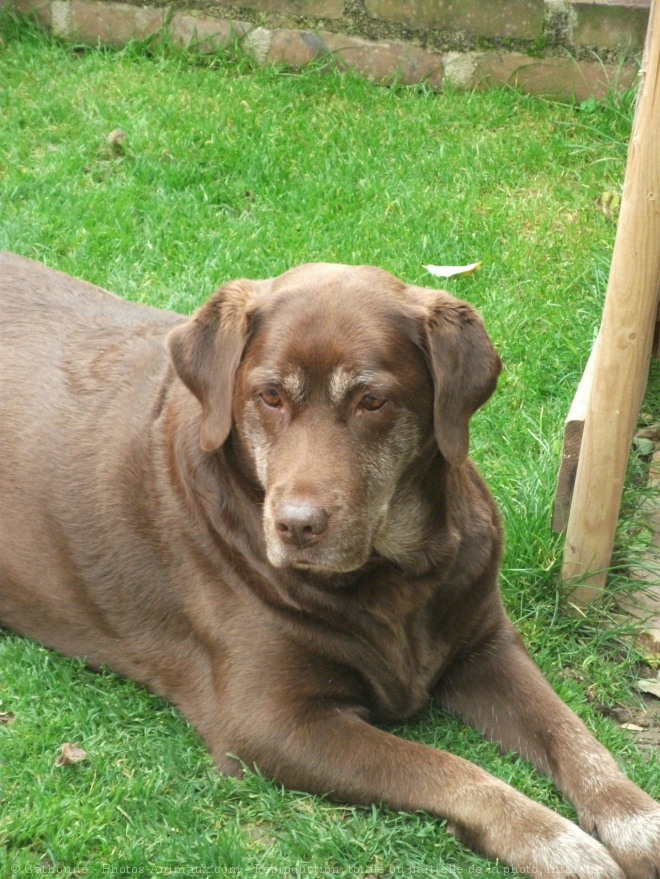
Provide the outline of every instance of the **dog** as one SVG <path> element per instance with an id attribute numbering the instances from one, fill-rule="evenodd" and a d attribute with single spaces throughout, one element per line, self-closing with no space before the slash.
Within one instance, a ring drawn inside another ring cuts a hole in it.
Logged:
<path id="1" fill-rule="evenodd" d="M 468 456 L 470 418 L 495 390 L 501 363 L 475 310 L 444 292 L 407 285 L 379 268 L 323 264 L 301 265 L 271 280 L 227 282 L 190 318 L 131 303 L 21 257 L 7 254 L 0 258 L 0 625 L 72 657 L 136 680 L 175 704 L 198 731 L 221 771 L 236 775 L 253 766 L 290 787 L 357 804 L 381 803 L 398 810 L 426 810 L 471 848 L 535 877 L 647 879 L 660 875 L 660 806 L 623 776 L 613 758 L 550 689 L 506 616 L 497 583 L 502 533 L 493 500 Z M 576 810 L 580 828 L 460 757 L 394 736 L 386 723 L 413 716 L 432 699 L 507 749 L 516 750 L 552 779 Z"/>

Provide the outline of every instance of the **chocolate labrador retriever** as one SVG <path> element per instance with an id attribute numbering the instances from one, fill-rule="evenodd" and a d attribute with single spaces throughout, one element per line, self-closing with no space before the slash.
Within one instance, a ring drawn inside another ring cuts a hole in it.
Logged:
<path id="1" fill-rule="evenodd" d="M 660 873 L 660 807 L 622 775 L 611 756 L 549 688 L 504 613 L 497 584 L 501 539 L 495 504 L 468 457 L 468 420 L 494 391 L 501 364 L 475 311 L 446 293 L 409 286 L 378 268 L 303 264 L 272 280 L 227 282 L 189 319 L 138 305 L 14 255 L 1 256 L 0 479 L 0 624 L 66 654 L 135 679 L 175 703 L 201 734 L 222 772 L 240 774 L 238 758 L 296 789 L 330 793 L 340 800 L 431 812 L 471 847 L 533 876 L 648 879 Z M 581 829 L 459 757 L 394 736 L 378 725 L 413 715 L 433 698 L 506 748 L 515 749 L 548 774 L 575 807 Z"/>

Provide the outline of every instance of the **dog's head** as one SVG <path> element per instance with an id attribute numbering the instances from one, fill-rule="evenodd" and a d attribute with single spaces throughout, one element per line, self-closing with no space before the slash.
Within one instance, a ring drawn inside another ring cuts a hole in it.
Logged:
<path id="1" fill-rule="evenodd" d="M 179 377 L 200 403 L 200 446 L 209 453 L 219 449 L 230 435 L 249 476 L 264 489 L 264 533 L 268 558 L 275 567 L 289 566 L 328 572 L 347 572 L 361 567 L 375 549 L 391 557 L 394 528 L 401 534 L 401 506 L 406 507 L 409 527 L 414 529 L 416 498 L 408 483 L 421 477 L 438 450 L 449 465 L 458 466 L 467 460 L 470 416 L 494 391 L 501 364 L 473 307 L 440 291 L 408 286 L 380 269 L 326 264 L 303 265 L 267 282 L 241 280 L 225 284 L 187 323 L 173 330 L 169 337 L 170 354 Z"/>

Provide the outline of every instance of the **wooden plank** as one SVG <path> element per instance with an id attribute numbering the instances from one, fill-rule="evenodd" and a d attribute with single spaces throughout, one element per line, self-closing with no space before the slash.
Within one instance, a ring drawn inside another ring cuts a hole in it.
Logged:
<path id="1" fill-rule="evenodd" d="M 592 385 L 596 350 L 600 336 L 598 335 L 595 341 L 565 421 L 563 438 L 562 453 L 553 508 L 552 529 L 561 534 L 567 527 L 575 481 L 587 409 Z"/>
<path id="2" fill-rule="evenodd" d="M 660 18 L 655 0 L 651 8 L 641 76 L 642 81 L 630 139 L 621 206 L 588 405 L 567 531 L 562 576 L 571 591 L 571 601 L 579 607 L 601 596 L 610 563 L 630 445 L 647 381 L 660 286 L 660 138 L 657 133 L 660 116 Z"/>

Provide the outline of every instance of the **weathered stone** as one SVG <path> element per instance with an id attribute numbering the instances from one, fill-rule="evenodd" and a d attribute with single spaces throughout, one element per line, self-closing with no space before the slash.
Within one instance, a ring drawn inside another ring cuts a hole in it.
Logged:
<path id="1" fill-rule="evenodd" d="M 72 30 L 71 15 L 71 8 L 69 0 L 55 0 L 51 5 L 51 25 L 54 35 L 66 38 L 70 35 Z"/>
<path id="2" fill-rule="evenodd" d="M 131 39 L 144 39 L 154 34 L 163 26 L 166 11 L 160 8 L 135 6 L 102 0 L 71 0 L 71 36 L 84 42 L 93 43 L 99 41 L 110 46 L 119 47 L 126 45 Z"/>
<path id="3" fill-rule="evenodd" d="M 443 63 L 444 77 L 455 87 L 461 89 L 470 89 L 474 87 L 475 82 L 476 60 L 478 53 L 449 52 L 444 54 L 442 59 Z"/>
<path id="4" fill-rule="evenodd" d="M 557 57 L 538 59 L 515 53 L 508 54 L 485 53 L 476 58 L 474 86 L 488 87 L 500 83 L 506 83 L 536 95 L 581 101 L 591 98 L 602 99 L 611 90 L 628 88 L 635 82 L 637 70 L 631 66 L 605 65 L 595 61 L 584 61 L 578 62 L 573 59 Z"/>
<path id="5" fill-rule="evenodd" d="M 232 45 L 243 37 L 249 32 L 251 26 L 245 22 L 199 16 L 177 11 L 173 15 L 168 27 L 169 36 L 174 44 L 184 47 L 193 47 L 200 52 L 212 52 Z"/>
<path id="6" fill-rule="evenodd" d="M 572 29 L 572 39 L 573 43 L 603 48 L 625 48 L 640 51 L 644 45 L 649 16 L 650 0 L 615 0 L 605 3 L 601 2 L 573 2 L 575 23 Z"/>
<path id="7" fill-rule="evenodd" d="M 419 28 L 456 31 L 467 31 L 475 36 L 490 37 L 510 37 L 533 39 L 540 37 L 543 31 L 545 12 L 544 0 L 405 0 L 366 0 L 367 13 L 373 18 L 387 21 L 400 22 Z"/>
<path id="8" fill-rule="evenodd" d="M 321 59 L 328 54 L 329 50 L 325 42 L 318 34 L 309 32 L 281 29 L 272 31 L 268 55 L 268 59 L 271 63 L 279 64 L 298 69 L 313 61 Z"/>
<path id="9" fill-rule="evenodd" d="M 246 37 L 243 44 L 245 49 L 252 55 L 258 64 L 264 64 L 268 59 L 272 36 L 272 32 L 265 28 L 259 27 L 252 30 Z"/>
<path id="10" fill-rule="evenodd" d="M 270 12 L 306 16 L 329 18 L 340 18 L 343 14 L 344 0 L 240 0 L 236 5 L 248 8 Z"/>
<path id="11" fill-rule="evenodd" d="M 346 66 L 361 73 L 373 81 L 382 84 L 390 84 L 396 82 L 408 85 L 424 82 L 434 89 L 440 90 L 442 82 L 442 72 L 441 59 L 436 55 L 414 46 L 396 42 L 374 42 L 324 31 L 321 35 L 329 50 Z"/>

